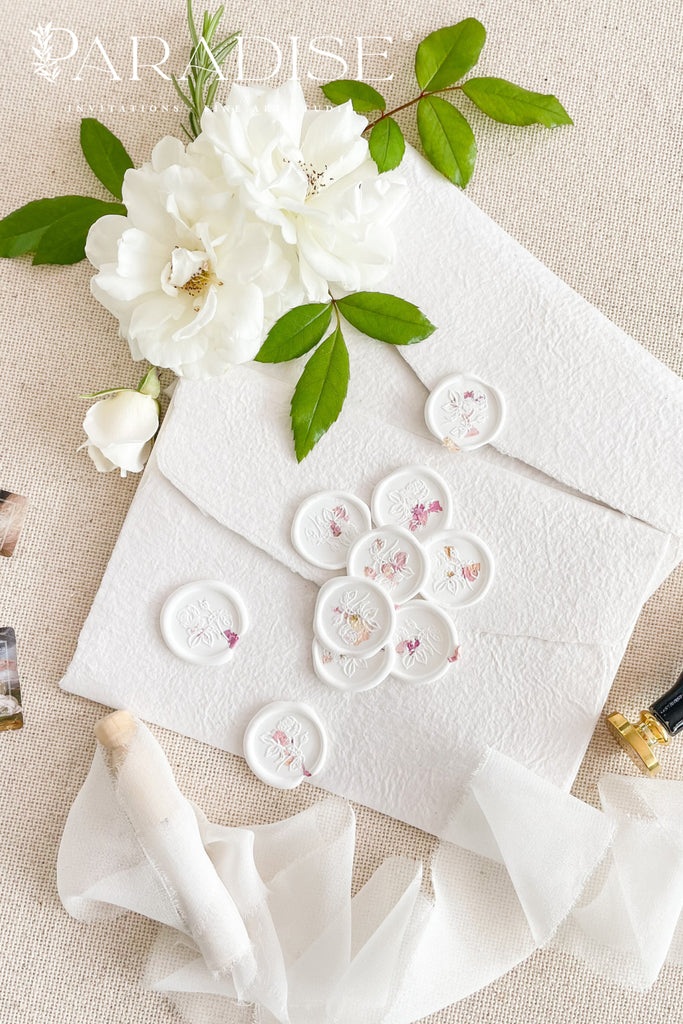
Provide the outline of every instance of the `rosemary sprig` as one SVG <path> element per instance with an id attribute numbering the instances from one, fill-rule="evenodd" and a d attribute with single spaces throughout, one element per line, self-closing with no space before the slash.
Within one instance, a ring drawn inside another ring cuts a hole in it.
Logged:
<path id="1" fill-rule="evenodd" d="M 208 11 L 204 11 L 201 35 L 197 30 L 192 11 L 192 0 L 187 0 L 187 17 L 192 46 L 187 83 L 187 94 L 183 91 L 175 75 L 172 75 L 173 84 L 179 96 L 188 109 L 189 131 L 186 125 L 182 125 L 183 130 L 190 140 L 196 138 L 201 130 L 201 119 L 204 108 L 212 106 L 221 79 L 217 69 L 221 68 L 236 45 L 239 34 L 239 29 L 214 45 L 214 38 L 225 9 L 222 4 L 212 16 Z"/>

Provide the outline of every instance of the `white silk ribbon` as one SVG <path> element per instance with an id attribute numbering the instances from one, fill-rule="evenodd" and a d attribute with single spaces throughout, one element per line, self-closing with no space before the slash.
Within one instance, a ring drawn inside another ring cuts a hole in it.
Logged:
<path id="1" fill-rule="evenodd" d="M 259 1021 L 298 1024 L 408 1024 L 481 988 L 552 939 L 612 979 L 641 988 L 651 985 L 667 957 L 679 958 L 682 944 L 678 923 L 683 901 L 683 784 L 609 776 L 600 781 L 601 810 L 588 806 L 492 749 L 474 774 L 448 826 L 449 842 L 440 842 L 428 870 L 408 857 L 389 857 L 352 898 L 355 819 L 350 803 L 327 797 L 294 817 L 272 824 L 241 828 L 215 825 L 179 794 L 161 747 L 140 722 L 122 768 L 113 771 L 99 746 L 87 778 L 69 814 L 58 858 L 58 888 L 66 911 L 82 921 L 102 920 L 132 909 L 163 925 L 147 971 L 147 985 L 170 994 L 187 1020 L 199 1023 L 251 1020 L 247 1007 L 259 1006 Z M 147 803 L 161 811 L 142 818 L 134 787 L 136 779 L 145 782 Z"/>

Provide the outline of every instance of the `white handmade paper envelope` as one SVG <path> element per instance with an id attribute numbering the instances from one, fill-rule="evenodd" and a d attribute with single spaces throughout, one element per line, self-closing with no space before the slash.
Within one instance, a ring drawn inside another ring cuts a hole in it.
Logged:
<path id="1" fill-rule="evenodd" d="M 401 225 L 404 266 L 397 266 L 387 288 L 419 302 L 440 328 L 431 340 L 402 352 L 347 331 L 353 369 L 348 401 L 338 422 L 301 466 L 294 459 L 287 413 L 292 386 L 301 366 L 235 368 L 220 382 L 181 384 L 80 639 L 64 688 L 239 753 L 245 725 L 262 704 L 275 699 L 303 700 L 315 707 L 329 731 L 330 751 L 319 785 L 442 835 L 465 782 L 488 744 L 563 787 L 571 784 L 642 603 L 676 563 L 678 540 L 650 524 L 675 529 L 681 497 L 664 480 L 663 466 L 679 471 L 682 410 L 680 382 L 545 270 L 498 229 L 481 229 L 488 246 L 475 245 L 484 216 L 411 153 L 406 167 L 414 182 L 412 202 L 443 210 L 439 247 L 412 210 Z M 331 487 L 349 489 L 368 502 L 373 487 L 386 473 L 409 464 L 425 464 L 444 474 L 455 497 L 455 523 L 481 535 L 496 554 L 496 580 L 486 600 L 455 615 L 463 656 L 441 681 L 418 689 L 392 679 L 365 694 L 340 694 L 316 680 L 311 663 L 312 618 L 318 584 L 327 576 L 297 557 L 288 535 L 298 502 L 313 491 Z M 168 651 L 161 638 L 158 615 L 166 596 L 183 583 L 200 578 L 222 578 L 240 590 L 252 622 L 228 666 L 207 668 L 186 664 Z M 405 360 L 419 358 L 430 364 L 417 370 L 425 380 L 460 369 L 478 372 L 505 392 L 511 415 L 500 445 L 528 465 L 488 450 L 468 455 L 449 454 L 426 432 L 421 414 L 426 391 Z M 476 320 L 473 310 L 486 307 L 492 294 L 499 300 L 512 337 L 528 319 L 526 367 L 533 365 L 542 411 L 526 417 L 532 396 L 513 361 L 498 360 L 502 328 L 494 332 L 488 314 Z M 591 399 L 600 406 L 597 470 L 589 457 L 597 442 L 586 430 L 579 439 L 575 420 L 585 416 L 584 379 L 593 350 L 597 364 Z M 523 303 L 514 321 L 510 299 L 488 282 L 492 256 L 501 261 L 497 281 L 514 279 Z M 651 495 L 640 476 L 626 492 L 631 437 L 640 443 L 635 465 L 639 474 L 648 459 L 658 484 Z M 470 266 L 459 277 L 444 255 L 455 233 L 464 240 L 458 257 Z M 454 333 L 459 308 L 469 308 L 467 347 Z M 658 426 L 657 437 L 638 431 L 643 419 Z M 555 384 L 561 368 L 566 382 L 566 401 Z M 569 493 L 566 484 L 583 487 L 584 494 Z M 613 508 L 639 514 L 642 523 Z"/>
<path id="2" fill-rule="evenodd" d="M 485 459 L 454 457 L 433 440 L 383 422 L 359 404 L 349 403 L 337 425 L 300 466 L 294 461 L 288 424 L 289 386 L 254 367 L 237 369 L 221 382 L 180 387 L 154 457 L 125 524 L 64 686 L 105 703 L 130 707 L 141 716 L 239 753 L 245 724 L 262 704 L 279 698 L 302 700 L 314 706 L 328 729 L 330 751 L 326 767 L 316 780 L 323 786 L 438 834 L 443 833 L 468 776 L 488 743 L 563 786 L 571 782 L 647 588 L 670 557 L 670 538 L 655 529 L 551 486 L 490 465 Z M 318 583 L 328 575 L 298 558 L 288 537 L 292 516 L 301 498 L 328 486 L 350 490 L 369 502 L 372 487 L 389 471 L 408 464 L 427 464 L 444 475 L 454 495 L 456 524 L 482 534 L 496 553 L 498 574 L 484 602 L 454 614 L 463 656 L 441 681 L 419 689 L 393 679 L 366 693 L 343 695 L 316 679 L 311 664 L 312 619 Z M 252 624 L 228 666 L 212 669 L 186 664 L 167 650 L 159 633 L 159 609 L 170 592 L 188 580 L 208 577 L 228 580 L 243 596 Z"/>
<path id="3" fill-rule="evenodd" d="M 338 692 L 315 679 L 311 664 L 312 617 L 318 587 L 201 511 L 161 474 L 153 461 L 134 500 L 63 686 L 72 691 L 114 707 L 127 707 L 147 719 L 239 754 L 246 723 L 263 704 L 278 699 L 303 700 L 314 707 L 327 728 L 329 743 L 328 761 L 315 783 L 438 834 L 445 828 L 464 783 L 489 741 L 562 785 L 570 780 L 589 737 L 610 672 L 609 650 L 593 644 L 559 643 L 461 630 L 462 659 L 442 680 L 418 690 L 392 679 L 359 695 Z M 239 590 L 252 620 L 229 665 L 211 668 L 182 662 L 165 647 L 158 626 L 163 600 L 178 586 L 193 578 L 224 578 Z M 530 714 L 539 728 L 527 728 Z"/>

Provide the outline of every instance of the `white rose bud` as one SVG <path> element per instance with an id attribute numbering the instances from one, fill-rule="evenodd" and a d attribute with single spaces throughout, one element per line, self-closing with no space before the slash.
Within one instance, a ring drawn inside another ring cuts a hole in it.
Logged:
<path id="1" fill-rule="evenodd" d="M 83 424 L 88 440 L 84 446 L 99 472 L 109 472 L 118 468 L 123 478 L 129 472 L 141 472 L 151 452 L 152 440 L 159 427 L 159 404 L 152 395 L 136 391 L 122 389 L 96 402 L 87 412 Z"/>

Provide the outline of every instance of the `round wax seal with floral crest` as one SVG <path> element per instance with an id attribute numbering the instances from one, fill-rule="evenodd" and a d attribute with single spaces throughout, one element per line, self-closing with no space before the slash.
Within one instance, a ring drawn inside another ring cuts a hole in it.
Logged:
<path id="1" fill-rule="evenodd" d="M 429 601 L 417 600 L 407 603 L 397 610 L 396 627 L 392 640 L 395 656 L 392 674 L 397 678 L 407 682 L 426 683 L 433 682 L 443 676 L 451 664 L 458 660 L 459 654 L 458 640 L 453 622 L 443 609 Z"/>
<path id="2" fill-rule="evenodd" d="M 334 653 L 349 655 L 359 658 L 370 658 L 377 654 L 391 638 L 395 622 L 395 611 L 393 602 L 385 589 L 377 583 L 363 577 L 346 576 L 328 581 L 319 591 L 314 618 L 314 632 L 323 647 Z"/>
<path id="3" fill-rule="evenodd" d="M 337 689 L 349 692 L 362 692 L 375 687 L 385 680 L 391 672 L 394 662 L 393 646 L 389 643 L 372 657 L 356 657 L 331 651 L 314 638 L 312 649 L 313 669 L 321 681 Z"/>
<path id="4" fill-rule="evenodd" d="M 200 580 L 183 585 L 168 597 L 161 610 L 160 625 L 163 638 L 167 646 L 175 655 L 190 663 L 208 666 L 220 665 L 229 662 L 241 638 L 247 630 L 248 620 L 246 609 L 238 593 L 222 581 L 212 580 Z"/>
<path id="5" fill-rule="evenodd" d="M 473 534 L 447 529 L 429 540 L 426 549 L 429 566 L 426 582 L 421 591 L 424 597 L 450 607 L 463 607 L 475 604 L 486 595 L 494 579 L 494 561 L 492 553 L 483 540 Z"/>
<path id="6" fill-rule="evenodd" d="M 278 701 L 266 705 L 251 719 L 245 731 L 243 742 L 243 753 L 250 768 L 264 783 L 279 789 L 293 789 L 319 772 L 323 766 L 327 751 L 327 742 L 325 730 L 315 711 L 304 703 Z"/>
<path id="7" fill-rule="evenodd" d="M 291 535 L 293 546 L 301 556 L 315 566 L 331 570 L 338 570 L 345 567 L 349 548 L 360 535 L 368 531 L 371 526 L 370 512 L 366 504 L 354 495 L 339 491 L 318 492 L 306 499 L 297 510 L 293 521 Z"/>
<path id="8" fill-rule="evenodd" d="M 427 570 L 427 562 L 422 546 L 409 531 L 397 526 L 378 527 L 359 538 L 348 552 L 347 569 L 350 576 L 363 576 L 376 582 L 385 589 L 395 604 L 401 604 L 415 596 L 421 589 L 425 581 Z"/>
<path id="9" fill-rule="evenodd" d="M 408 531 L 416 540 L 421 541 L 450 525 L 452 510 L 452 499 L 448 484 L 439 474 L 425 467 L 411 466 L 396 471 L 378 483 L 372 495 L 372 517 L 378 526 L 395 525 Z"/>
<path id="10" fill-rule="evenodd" d="M 505 401 L 500 391 L 470 374 L 450 376 L 439 383 L 429 395 L 425 407 L 425 420 L 428 428 L 450 451 L 471 451 L 490 443 L 499 433 L 505 420 Z"/>

